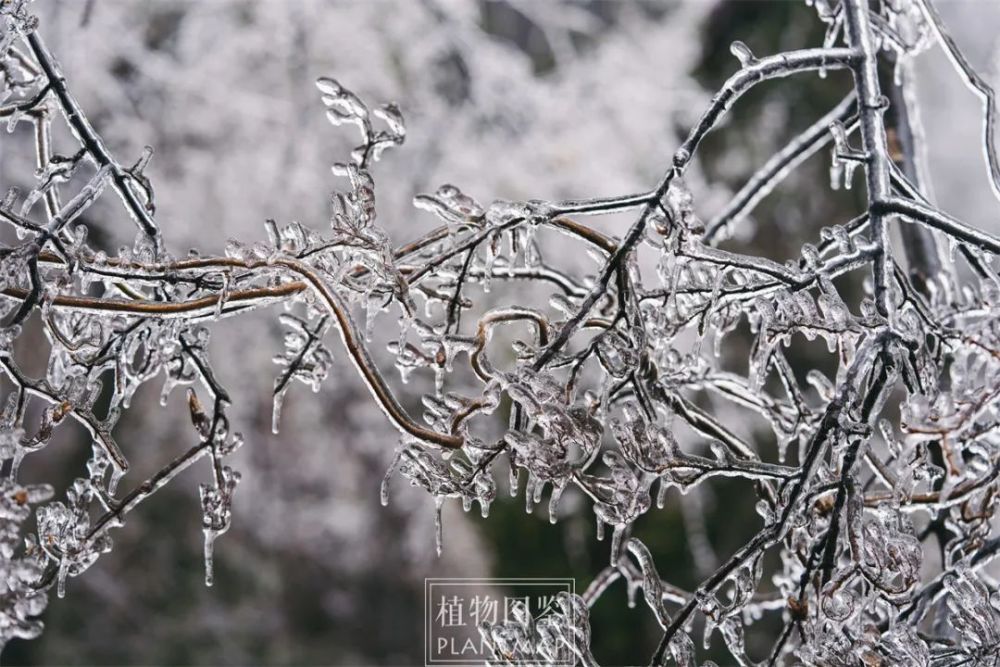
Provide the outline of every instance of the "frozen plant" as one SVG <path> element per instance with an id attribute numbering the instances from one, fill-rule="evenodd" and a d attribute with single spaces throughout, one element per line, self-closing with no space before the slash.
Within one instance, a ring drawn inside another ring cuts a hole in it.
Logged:
<path id="1" fill-rule="evenodd" d="M 113 546 L 111 533 L 136 507 L 196 462 L 204 461 L 211 482 L 201 485 L 206 583 L 212 585 L 215 541 L 230 528 L 240 475 L 226 460 L 243 442 L 228 420 L 230 396 L 212 368 L 209 323 L 282 303 L 285 347 L 275 358 L 273 429 L 293 381 L 320 390 L 338 353 L 348 358 L 401 438 L 381 492 L 387 504 L 396 472 L 435 497 L 438 549 L 444 548 L 439 509 L 450 498 L 488 514 L 502 476 L 530 508 L 546 499 L 552 522 L 565 492 L 589 498 L 599 538 L 610 529 L 608 564 L 581 596 L 561 596 L 556 613 L 537 622 L 522 608 L 502 623 L 480 629 L 498 664 L 572 659 L 591 665 L 589 608 L 621 579 L 631 597 L 639 593 L 663 632 L 651 663 L 697 664 L 696 630 L 706 647 L 716 633 L 740 664 L 967 664 L 1000 660 L 997 585 L 987 569 L 1000 547 L 995 531 L 1000 383 L 1000 238 L 957 220 L 930 202 L 911 73 L 914 56 L 937 44 L 984 103 L 983 152 L 994 191 L 1000 198 L 1000 166 L 994 146 L 994 95 L 948 35 L 930 0 L 813 2 L 827 33 L 823 46 L 761 57 L 735 42 L 736 71 L 716 94 L 649 191 L 606 198 L 480 202 L 450 183 L 415 198 L 416 207 L 440 219 L 439 228 L 397 246 L 379 225 L 374 163 L 405 142 L 404 117 L 395 105 L 371 106 L 334 79 L 316 82 L 329 121 L 358 133 L 357 146 L 332 168 L 338 183 L 327 228 L 267 220 L 262 241 L 230 241 L 223 255 L 173 255 L 157 223 L 153 185 L 144 173 L 152 148 L 127 167 L 113 156 L 74 97 L 24 0 L 0 4 L 1 115 L 9 132 L 31 135 L 36 155 L 34 186 L 25 194 L 10 190 L 0 204 L 0 219 L 11 231 L 0 251 L 0 290 L 4 303 L 0 363 L 11 387 L 0 414 L 0 550 L 3 554 L 0 641 L 37 636 L 49 588 L 58 594 Z M 836 69 L 852 75 L 842 102 L 770 159 L 713 219 L 702 223 L 684 178 L 705 138 L 749 89 L 780 77 L 823 76 Z M 745 479 L 755 491 L 761 530 L 691 591 L 675 586 L 631 527 L 667 497 L 722 478 Z M 720 243 L 802 160 L 826 148 L 831 152 L 831 185 L 838 189 L 863 173 L 867 203 L 854 219 L 826 228 L 789 263 L 718 248 Z M 113 432 L 139 386 L 163 375 L 163 402 L 182 384 L 192 425 L 189 448 L 149 477 L 117 490 L 130 466 Z M 94 448 L 84 471 L 57 499 L 51 486 L 18 482 L 23 459 L 47 446 L 58 428 L 72 420 L 89 433 Z M 134 243 L 110 255 L 88 239 L 88 210 L 97 199 L 117 196 L 138 231 Z M 399 317 L 389 348 L 402 378 L 430 378 L 420 418 L 409 412 L 373 356 L 377 319 Z M 835 371 L 795 368 L 788 353 L 798 342 L 824 340 Z M 776 616 L 784 626 L 768 654 L 748 655 L 746 638 L 763 618 Z M 546 238 L 584 247 L 596 260 L 590 271 L 566 268 Z M 722 355 L 743 328 L 755 338 L 746 368 L 728 368 Z M 775 456 L 731 423 L 748 417 L 764 422 L 778 445 Z M 17 362 L 25 347 L 48 348 L 44 376 L 33 377 Z M 487 308 L 483 294 L 506 282 L 518 285 L 519 302 Z M 631 212 L 633 222 L 617 236 L 581 221 L 602 215 L 618 221 Z M 67 127 L 75 148 L 59 154 L 52 138 Z M 865 276 L 860 299 L 843 287 L 849 275 Z M 878 76 L 881 61 L 893 64 L 897 78 L 887 85 Z M 655 256 L 655 272 L 640 259 Z"/>

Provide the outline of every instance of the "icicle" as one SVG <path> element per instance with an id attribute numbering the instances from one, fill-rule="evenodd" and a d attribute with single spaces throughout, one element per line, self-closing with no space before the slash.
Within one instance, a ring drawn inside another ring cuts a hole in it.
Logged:
<path id="1" fill-rule="evenodd" d="M 628 609 L 635 609 L 637 605 L 637 596 L 638 592 L 641 587 L 638 582 L 627 581 L 626 589 L 627 605 Z"/>
<path id="2" fill-rule="evenodd" d="M 626 526 L 623 524 L 615 524 L 612 534 L 611 551 L 610 549 L 611 559 L 611 565 L 616 564 L 621 556 L 623 540 Z"/>
<path id="3" fill-rule="evenodd" d="M 482 288 L 485 293 L 489 293 L 491 289 L 493 268 L 500 253 L 500 237 L 495 233 L 485 245 L 485 256 L 483 266 L 483 277 L 481 281 Z"/>
<path id="4" fill-rule="evenodd" d="M 114 495 L 116 492 L 117 487 L 121 479 L 123 478 L 125 471 L 116 465 L 113 465 L 108 484 L 108 490 L 109 494 Z"/>
<path id="5" fill-rule="evenodd" d="M 380 295 L 373 293 L 368 295 L 365 314 L 364 333 L 364 341 L 371 342 L 375 326 L 376 319 L 383 299 Z"/>
<path id="6" fill-rule="evenodd" d="M 28 450 L 19 448 L 15 452 L 14 456 L 12 460 L 10 473 L 9 477 L 12 479 L 17 479 L 21 463 L 28 452 Z"/>
<path id="7" fill-rule="evenodd" d="M 523 259 L 525 267 L 536 267 L 541 263 L 542 259 L 540 255 L 538 246 L 535 243 L 536 229 L 536 225 L 530 225 L 525 228 L 525 250 Z"/>
<path id="8" fill-rule="evenodd" d="M 713 344 L 712 342 L 713 350 L 713 355 L 716 360 L 720 360 L 722 355 L 722 342 L 724 337 L 721 332 L 715 331 L 713 337 Z"/>
<path id="9" fill-rule="evenodd" d="M 222 273 L 222 287 L 215 305 L 215 317 L 219 319 L 222 315 L 224 306 L 230 291 L 230 273 L 227 271 Z"/>
<path id="10" fill-rule="evenodd" d="M 559 502 L 565 486 L 561 485 L 555 485 L 550 498 L 548 509 L 549 522 L 554 525 L 558 520 L 557 511 Z"/>
<path id="11" fill-rule="evenodd" d="M 15 108 L 9 117 L 6 128 L 8 133 L 13 133 L 17 125 L 23 117 L 24 113 L 23 109 L 20 106 Z"/>
<path id="12" fill-rule="evenodd" d="M 401 364 L 396 364 L 398 370 L 400 374 L 401 382 L 407 385 L 414 369 L 414 366 L 405 365 Z"/>
<path id="13" fill-rule="evenodd" d="M 443 537 L 442 514 L 442 509 L 444 501 L 444 496 L 435 496 L 435 539 L 436 553 L 438 557 L 441 557 L 443 550 Z"/>
<path id="14" fill-rule="evenodd" d="M 538 482 L 534 475 L 529 471 L 526 483 L 525 492 L 525 510 L 527 514 L 531 514 L 533 510 L 535 494 L 535 487 Z"/>
<path id="15" fill-rule="evenodd" d="M 403 313 L 398 321 L 399 325 L 399 334 L 397 340 L 397 349 L 401 351 L 406 348 L 409 332 L 413 324 L 413 317 L 404 309 Z M 401 380 L 405 383 L 408 379 L 404 376 Z"/>
<path id="16" fill-rule="evenodd" d="M 280 417 L 284 399 L 285 391 L 274 392 L 272 404 L 272 434 L 277 435 L 279 432 L 279 427 Z"/>
<path id="17" fill-rule="evenodd" d="M 57 597 L 61 599 L 65 597 L 66 589 L 66 582 L 68 575 L 69 567 L 69 563 L 65 558 L 59 561 L 57 576 Z"/>
<path id="18" fill-rule="evenodd" d="M 540 503 L 541 501 L 545 486 L 545 480 L 538 480 L 535 485 L 534 489 L 533 498 L 533 504 L 536 505 Z"/>
<path id="19" fill-rule="evenodd" d="M 403 456 L 404 446 L 401 444 L 397 449 L 393 459 L 384 476 L 380 488 L 380 502 L 383 507 L 389 505 L 389 482 Z"/>
<path id="20" fill-rule="evenodd" d="M 667 490 L 669 489 L 669 485 L 667 481 L 664 477 L 659 477 L 659 484 L 656 499 L 656 505 L 658 509 L 663 509 L 665 505 Z"/>
<path id="21" fill-rule="evenodd" d="M 217 531 L 211 528 L 204 528 L 204 553 L 205 575 L 205 585 L 210 588 L 214 582 L 214 563 L 213 558 L 214 546 L 214 542 L 217 536 Z"/>

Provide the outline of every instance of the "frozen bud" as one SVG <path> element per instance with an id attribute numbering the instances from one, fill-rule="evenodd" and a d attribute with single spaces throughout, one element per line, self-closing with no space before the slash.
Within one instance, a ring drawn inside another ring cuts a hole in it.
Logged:
<path id="1" fill-rule="evenodd" d="M 754 65 L 757 61 L 757 60 L 750 49 L 744 42 L 738 40 L 733 42 L 730 47 L 730 51 L 738 60 L 743 68 Z"/>

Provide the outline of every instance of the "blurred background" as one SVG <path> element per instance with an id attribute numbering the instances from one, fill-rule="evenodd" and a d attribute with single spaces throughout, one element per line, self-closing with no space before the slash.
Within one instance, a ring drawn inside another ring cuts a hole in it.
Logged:
<path id="1" fill-rule="evenodd" d="M 330 215 L 331 163 L 343 160 L 356 137 L 326 123 L 313 82 L 319 76 L 332 76 L 373 104 L 395 100 L 407 118 L 408 139 L 375 167 L 379 219 L 398 244 L 436 226 L 434 218 L 411 207 L 412 196 L 451 182 L 478 199 L 559 199 L 639 192 L 650 187 L 712 93 L 738 67 L 728 45 L 740 38 L 758 55 L 820 44 L 824 33 L 812 7 L 789 0 L 658 1 L 443 0 L 35 0 L 39 29 L 95 127 L 123 163 L 130 164 L 148 143 L 157 150 L 148 171 L 156 187 L 159 222 L 171 252 L 222 252 L 227 239 L 263 240 L 265 218 L 323 228 Z M 216 543 L 216 585 L 205 588 L 197 484 L 208 471 L 194 469 L 156 495 L 112 534 L 116 547 L 51 603 L 45 615 L 46 631 L 37 641 L 14 641 L 3 654 L 4 664 L 107 664 L 422 665 L 425 577 L 574 577 L 581 592 L 607 561 L 608 543 L 594 540 L 594 518 L 584 502 L 568 493 L 555 526 L 542 511 L 526 516 L 523 498 L 500 497 L 487 520 L 445 505 L 445 554 L 435 556 L 433 499 L 396 478 L 389 507 L 379 505 L 379 486 L 398 439 L 336 347 L 337 367 L 318 394 L 296 385 L 286 398 L 280 436 L 270 432 L 273 355 L 281 352 L 280 330 L 273 311 L 213 326 L 213 355 L 219 376 L 235 396 L 231 416 L 248 441 L 232 463 L 242 473 L 232 529 Z M 756 89 L 741 100 L 722 131 L 711 136 L 689 179 L 701 214 L 709 218 L 769 155 L 835 105 L 847 90 L 846 78 L 799 77 Z M 919 83 L 935 196 L 942 208 L 983 227 L 1000 228 L 977 146 L 981 126 L 978 106 L 935 49 L 919 59 Z M 642 518 L 635 531 L 652 550 L 662 577 L 689 589 L 755 532 L 759 523 L 746 488 L 737 483 L 704 485 Z M 784 261 L 825 226 L 847 220 L 856 209 L 864 187 L 830 193 L 827 151 L 814 157 L 767 200 L 731 245 Z M 135 469 L 123 484 L 141 479 L 191 443 L 181 393 L 161 408 L 156 385 L 138 394 L 116 433 Z M 593 652 L 602 665 L 645 664 L 660 636 L 653 617 L 641 603 L 631 610 L 620 582 L 592 609 Z M 997 4 L 970 0 L 940 3 L 942 14 L 977 69 L 995 82 Z M 88 453 L 85 441 L 70 433 L 25 463 L 25 475 L 66 484 L 79 474 Z M 106 196 L 106 206 L 88 211 L 92 239 L 110 249 L 132 242 L 132 226 Z M 33 169 L 22 136 L 0 138 L 0 186 L 26 185 Z M 747 641 L 753 656 L 774 640 L 766 623 Z"/>

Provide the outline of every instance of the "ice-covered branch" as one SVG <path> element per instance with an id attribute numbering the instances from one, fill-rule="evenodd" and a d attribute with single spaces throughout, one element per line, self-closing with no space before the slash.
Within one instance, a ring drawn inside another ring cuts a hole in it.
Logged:
<path id="1" fill-rule="evenodd" d="M 583 596 L 562 596 L 543 623 L 519 607 L 512 618 L 479 629 L 499 662 L 550 662 L 562 654 L 591 665 L 589 607 L 614 597 L 618 586 L 641 598 L 663 632 L 652 663 L 699 664 L 693 634 L 700 627 L 706 646 L 717 631 L 735 663 L 933 664 L 933 657 L 979 662 L 1000 655 L 997 611 L 984 602 L 985 565 L 999 551 L 993 529 L 1000 482 L 1000 327 L 1000 278 L 993 266 L 1000 239 L 936 209 L 916 162 L 923 138 L 900 109 L 885 123 L 886 108 L 915 102 L 908 88 L 886 97 L 878 73 L 883 62 L 910 67 L 932 32 L 987 107 L 986 151 L 994 187 L 999 182 L 992 144 L 992 92 L 971 69 L 928 2 L 815 2 L 828 34 L 821 46 L 758 58 L 740 41 L 731 46 L 739 65 L 680 141 L 659 181 L 619 195 L 577 193 L 560 200 L 484 201 L 448 182 L 414 197 L 413 228 L 433 218 L 438 225 L 398 246 L 384 228 L 383 190 L 406 190 L 374 165 L 405 145 L 404 112 L 391 103 L 374 106 L 337 80 L 320 78 L 314 112 L 353 134 L 353 148 L 334 164 L 330 217 L 321 224 L 262 220 L 261 241 L 231 240 L 223 251 L 178 255 L 154 220 L 149 148 L 126 169 L 97 134 L 21 1 L 0 7 L 0 65 L 5 73 L 0 113 L 13 132 L 31 128 L 25 194 L 13 190 L 0 203 L 0 223 L 12 232 L 0 247 L 0 363 L 10 391 L 0 412 L 0 545 L 20 570 L 0 569 L 14 602 L 0 604 L 0 641 L 36 635 L 49 588 L 60 594 L 112 547 L 111 530 L 196 462 L 206 469 L 200 495 L 207 584 L 214 583 L 215 540 L 234 525 L 233 496 L 240 477 L 226 462 L 243 440 L 231 427 L 240 393 L 226 391 L 210 342 L 214 323 L 254 312 L 281 324 L 275 372 L 256 387 L 273 399 L 271 429 L 298 415 L 287 408 L 301 383 L 316 391 L 346 379 L 334 359 L 341 353 L 400 437 L 381 488 L 385 504 L 397 473 L 434 498 L 436 548 L 443 550 L 442 506 L 454 500 L 487 516 L 503 475 L 530 512 L 545 500 L 550 522 L 569 512 L 593 512 L 598 540 L 610 529 L 608 557 Z M 700 219 L 692 177 L 705 139 L 754 85 L 792 75 L 850 69 L 854 84 L 839 103 L 756 169 L 707 224 Z M 786 261 L 763 256 L 760 245 L 715 245 L 810 157 L 826 147 L 832 152 L 832 188 L 863 168 L 867 189 L 860 210 L 801 227 L 809 241 Z M 141 387 L 163 377 L 162 402 L 183 384 L 195 440 L 123 494 L 116 491 L 131 447 L 117 425 Z M 21 461 L 44 451 L 58 429 L 79 422 L 92 447 L 85 472 L 63 490 L 21 483 Z M 750 494 L 760 522 L 755 536 L 726 554 L 712 536 L 695 496 L 738 487 Z M 665 506 L 681 507 L 702 582 L 691 590 L 633 530 L 640 518 L 655 528 Z M 103 244 L 110 191 L 140 227 L 134 242 L 110 254 Z M 936 239 L 950 239 L 972 271 L 935 267 Z M 776 627 L 763 656 L 744 636 Z M 898 221 L 917 231 L 895 248 L 889 228 Z M 619 237 L 608 231 L 626 214 L 634 217 Z M 46 363 L 21 363 L 31 353 Z"/>

